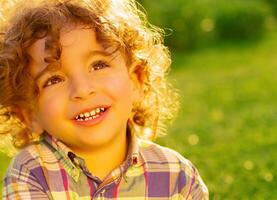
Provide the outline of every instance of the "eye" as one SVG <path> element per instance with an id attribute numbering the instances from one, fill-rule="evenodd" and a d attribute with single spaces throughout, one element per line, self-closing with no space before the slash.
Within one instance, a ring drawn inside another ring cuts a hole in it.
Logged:
<path id="1" fill-rule="evenodd" d="M 91 65 L 92 69 L 92 71 L 101 69 L 111 66 L 105 61 L 100 60 L 95 62 L 94 61 Z"/>
<path id="2" fill-rule="evenodd" d="M 43 85 L 43 88 L 56 84 L 64 80 L 59 76 L 58 75 L 54 75 L 52 76 L 45 81 Z"/>

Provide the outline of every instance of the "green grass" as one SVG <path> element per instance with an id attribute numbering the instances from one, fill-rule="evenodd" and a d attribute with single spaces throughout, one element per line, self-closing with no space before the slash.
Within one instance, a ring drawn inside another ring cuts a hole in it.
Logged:
<path id="1" fill-rule="evenodd" d="M 241 199 L 245 200 L 276 199 L 277 195 L 276 187 L 277 183 L 277 152 L 276 148 L 277 142 L 277 105 L 277 81 L 276 77 L 277 71 L 277 37 L 273 34 L 256 43 L 226 44 L 187 54 L 183 52 L 173 52 L 173 69 L 171 75 L 175 85 L 182 91 L 182 107 L 179 115 L 175 122 L 170 128 L 167 136 L 156 141 L 161 144 L 170 147 L 178 151 L 195 164 L 208 187 L 210 192 L 210 199 Z M 0 176 L 1 180 L 8 163 L 7 158 L 0 154 L 1 163 L 0 168 Z"/>
<path id="2" fill-rule="evenodd" d="M 2 191 L 2 180 L 6 170 L 8 167 L 10 159 L 7 156 L 0 152 L 0 181 L 1 179 L 0 184 L 0 197 L 1 199 Z"/>
<path id="3" fill-rule="evenodd" d="M 175 81 L 175 85 L 182 91 L 182 108 L 179 116 L 169 131 L 169 135 L 156 141 L 161 144 L 176 149 L 196 165 L 209 189 L 211 199 L 277 199 L 277 186 L 277 134 L 277 80 L 276 76 L 277 72 L 277 36 L 270 35 L 262 41 L 255 43 L 238 45 L 228 44 L 206 49 L 189 54 L 174 52 L 173 69 L 171 76 Z"/>

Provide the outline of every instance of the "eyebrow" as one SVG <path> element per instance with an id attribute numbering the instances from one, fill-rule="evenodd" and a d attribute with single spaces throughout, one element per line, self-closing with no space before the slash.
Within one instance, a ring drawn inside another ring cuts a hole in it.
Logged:
<path id="1" fill-rule="evenodd" d="M 86 58 L 89 57 L 94 57 L 99 55 L 106 56 L 112 55 L 114 52 L 110 53 L 106 52 L 108 51 L 98 50 L 91 50 L 93 51 L 89 51 L 86 57 Z"/>
<path id="2" fill-rule="evenodd" d="M 89 52 L 86 56 L 86 58 L 90 57 L 94 57 L 99 55 L 106 56 L 104 57 L 112 55 L 114 53 L 109 53 L 105 51 L 99 50 L 91 50 L 93 51 L 89 51 Z M 37 74 L 34 79 L 35 82 L 40 79 L 43 75 L 50 71 L 51 71 L 53 70 L 49 70 L 54 66 L 50 64 L 52 63 L 49 63 L 46 67 Z"/>
<path id="3" fill-rule="evenodd" d="M 52 64 L 49 64 L 35 76 L 34 81 L 37 82 L 37 80 L 38 80 L 45 74 L 50 71 L 53 71 L 49 69 L 54 66 L 50 65 Z"/>

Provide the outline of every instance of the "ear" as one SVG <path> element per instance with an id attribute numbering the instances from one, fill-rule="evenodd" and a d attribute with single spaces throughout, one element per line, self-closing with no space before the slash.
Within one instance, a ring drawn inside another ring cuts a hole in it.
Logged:
<path id="1" fill-rule="evenodd" d="M 133 87 L 134 95 L 134 100 L 137 101 L 141 100 L 141 99 L 143 95 L 143 80 L 144 75 L 143 73 L 143 69 L 141 65 L 142 64 L 138 62 L 134 62 L 129 68 L 129 77 L 131 78 Z"/>
<path id="2" fill-rule="evenodd" d="M 26 109 L 20 109 L 21 119 L 21 120 L 33 133 L 40 134 L 43 132 L 43 129 L 40 124 L 37 118 L 34 113 Z"/>

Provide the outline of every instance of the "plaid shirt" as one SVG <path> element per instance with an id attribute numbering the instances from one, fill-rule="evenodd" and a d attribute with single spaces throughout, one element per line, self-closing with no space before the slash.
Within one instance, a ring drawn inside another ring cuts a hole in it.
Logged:
<path id="1" fill-rule="evenodd" d="M 3 195 L 3 199 L 37 199 L 41 200 L 46 199 L 60 200 L 73 199 L 79 199 L 83 200 L 92 199 L 98 200 L 103 199 L 142 200 L 146 199 L 150 200 L 183 199 L 208 199 L 208 191 L 197 170 L 192 163 L 173 150 L 161 146 L 152 142 L 137 138 L 134 134 L 128 135 L 130 143 L 126 160 L 117 168 L 112 171 L 103 181 L 91 174 L 86 167 L 84 160 L 76 155 L 66 146 L 58 140 L 46 134 L 41 141 L 36 144 L 32 144 L 20 152 L 13 160 L 7 172 L 4 180 Z"/>

